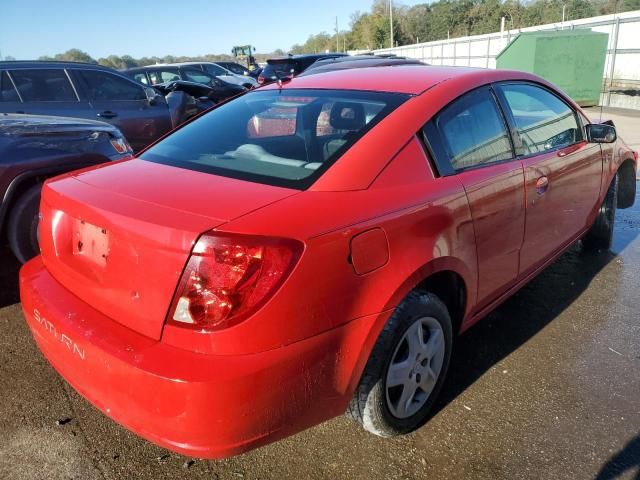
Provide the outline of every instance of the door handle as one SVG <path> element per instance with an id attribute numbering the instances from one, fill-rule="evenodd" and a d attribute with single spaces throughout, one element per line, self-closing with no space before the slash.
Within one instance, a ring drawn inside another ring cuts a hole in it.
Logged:
<path id="1" fill-rule="evenodd" d="M 536 191 L 539 195 L 543 195 L 548 190 L 549 182 L 549 181 L 547 176 L 543 176 L 537 179 L 535 186 L 536 186 Z"/>
<path id="2" fill-rule="evenodd" d="M 117 113 L 107 110 L 108 111 L 104 111 L 97 114 L 98 117 L 105 118 L 113 118 L 117 116 Z"/>

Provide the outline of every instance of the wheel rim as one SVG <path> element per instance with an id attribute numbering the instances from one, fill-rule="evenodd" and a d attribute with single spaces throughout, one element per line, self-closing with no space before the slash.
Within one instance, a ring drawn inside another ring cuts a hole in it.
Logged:
<path id="1" fill-rule="evenodd" d="M 398 418 L 407 418 L 417 413 L 426 403 L 435 387 L 441 371 L 445 355 L 445 348 L 444 333 L 440 323 L 433 317 L 423 317 L 415 321 L 406 331 L 396 347 L 387 370 L 385 389 L 387 404 L 392 415 Z"/>

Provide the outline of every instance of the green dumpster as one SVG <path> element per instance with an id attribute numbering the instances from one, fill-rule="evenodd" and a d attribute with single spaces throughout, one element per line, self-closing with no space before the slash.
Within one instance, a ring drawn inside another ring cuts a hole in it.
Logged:
<path id="1" fill-rule="evenodd" d="M 577 29 L 575 30 L 547 31 L 521 33 L 499 53 L 496 59 L 497 68 L 521 70 L 536 74 L 557 85 L 581 106 L 596 106 L 599 102 L 608 42 L 608 34 L 592 31 L 588 29 Z"/>

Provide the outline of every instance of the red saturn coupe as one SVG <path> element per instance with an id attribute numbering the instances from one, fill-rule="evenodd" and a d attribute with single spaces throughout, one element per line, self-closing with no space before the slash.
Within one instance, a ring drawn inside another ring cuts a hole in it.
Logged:
<path id="1" fill-rule="evenodd" d="M 353 69 L 305 76 L 249 92 L 196 118 L 131 159 L 68 174 L 46 182 L 42 195 L 40 233 L 41 255 L 23 266 L 20 279 L 23 310 L 34 338 L 48 360 L 73 387 L 107 415 L 148 440 L 178 452 L 205 459 L 230 456 L 292 434 L 348 411 L 366 430 L 385 437 L 410 432 L 424 424 L 447 375 L 454 338 L 520 288 L 579 238 L 589 250 L 609 247 L 615 211 L 633 204 L 638 156 L 619 139 L 612 124 L 593 124 L 574 102 L 543 79 L 523 72 L 413 65 Z"/>

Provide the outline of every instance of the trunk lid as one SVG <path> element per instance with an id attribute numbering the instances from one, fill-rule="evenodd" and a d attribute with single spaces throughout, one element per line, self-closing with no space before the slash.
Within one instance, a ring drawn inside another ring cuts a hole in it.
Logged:
<path id="1" fill-rule="evenodd" d="M 202 233 L 245 214 L 296 193 L 298 191 L 222 177 L 135 159 L 63 176 L 48 182 L 43 189 L 41 208 L 40 240 L 43 262 L 50 273 L 66 288 L 78 297 L 112 319 L 148 337 L 159 339 L 173 295 L 194 243 Z"/>

